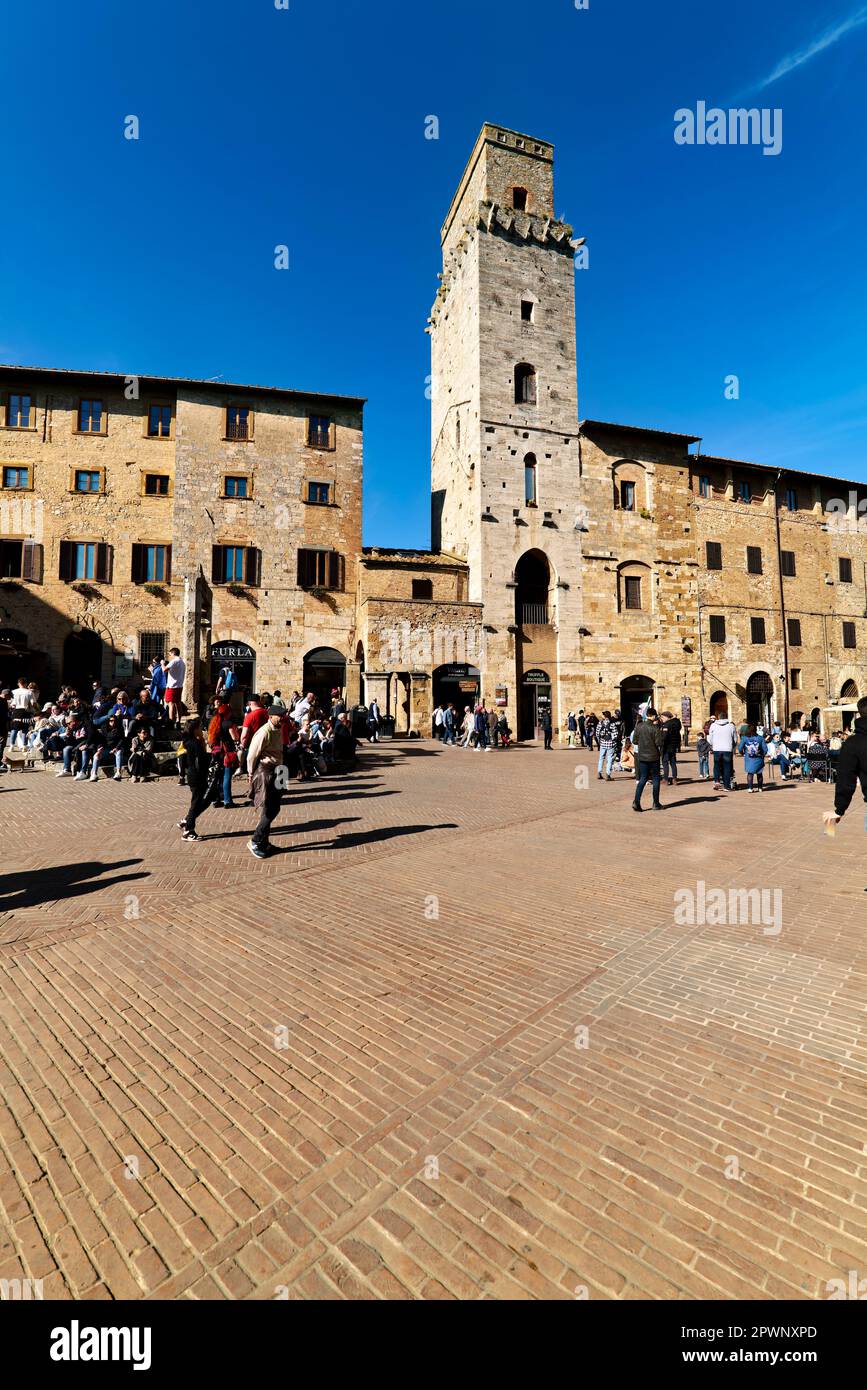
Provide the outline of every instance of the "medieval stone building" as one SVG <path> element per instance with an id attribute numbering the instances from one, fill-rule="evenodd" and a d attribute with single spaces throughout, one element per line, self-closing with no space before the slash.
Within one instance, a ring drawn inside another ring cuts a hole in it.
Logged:
<path id="1" fill-rule="evenodd" d="M 554 214 L 552 145 L 501 127 L 484 125 L 442 226 L 443 273 L 429 323 L 432 355 L 432 550 L 362 549 L 362 399 L 220 383 L 0 366 L 0 679 L 28 673 L 44 685 L 136 682 L 152 658 L 177 644 L 189 662 L 189 697 L 204 699 L 222 666 L 231 664 L 246 689 L 342 689 L 351 703 L 376 697 L 400 733 L 428 733 L 433 704 L 482 697 L 504 709 L 515 732 L 531 738 L 546 706 L 560 726 L 570 709 L 634 708 L 647 697 L 698 722 L 725 704 L 736 717 L 849 721 L 856 697 L 867 693 L 867 485 L 700 454 L 698 437 L 578 418 L 573 234 Z"/>

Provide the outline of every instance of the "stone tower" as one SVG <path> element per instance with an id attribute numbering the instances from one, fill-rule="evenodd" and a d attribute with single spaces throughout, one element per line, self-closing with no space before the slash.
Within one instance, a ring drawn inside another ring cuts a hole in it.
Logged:
<path id="1" fill-rule="evenodd" d="M 480 133 L 442 227 L 443 273 L 430 320 L 431 351 L 433 547 L 457 554 L 470 563 L 470 600 L 484 601 L 485 649 L 481 664 L 482 692 L 490 707 L 499 687 L 505 687 L 509 723 L 522 736 L 530 736 L 546 699 L 551 699 L 554 723 L 565 716 L 569 688 L 577 675 L 577 636 L 581 620 L 581 516 L 572 227 L 555 219 L 552 144 L 488 123 Z M 567 648 L 561 648 L 561 632 L 574 634 Z"/>

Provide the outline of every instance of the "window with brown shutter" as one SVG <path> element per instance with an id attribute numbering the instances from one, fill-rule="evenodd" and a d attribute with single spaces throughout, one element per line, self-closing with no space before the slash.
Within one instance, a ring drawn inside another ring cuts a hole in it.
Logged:
<path id="1" fill-rule="evenodd" d="M 784 577 L 796 577 L 796 568 L 795 553 L 784 549 L 781 553 L 781 572 Z"/>
<path id="2" fill-rule="evenodd" d="M 726 639 L 726 624 L 725 617 L 720 615 L 711 615 L 709 620 L 710 636 L 711 643 L 724 643 Z"/>
<path id="3" fill-rule="evenodd" d="M 751 633 L 751 644 L 760 645 L 766 643 L 765 619 L 761 617 L 750 617 Z"/>
<path id="4" fill-rule="evenodd" d="M 73 542 L 66 540 L 61 540 L 59 548 L 59 578 L 63 581 L 70 581 L 74 575 L 75 548 Z"/>
<path id="5" fill-rule="evenodd" d="M 801 623 L 799 619 L 788 618 L 787 622 L 788 642 L 791 647 L 800 647 L 802 643 L 801 634 Z"/>
<path id="6" fill-rule="evenodd" d="M 261 553 L 257 548 L 248 547 L 245 553 L 245 583 L 250 586 L 254 587 L 258 587 L 260 582 L 261 566 Z"/>
<path id="7" fill-rule="evenodd" d="M 298 553 L 297 576 L 298 586 L 304 589 L 321 588 L 341 591 L 344 585 L 344 567 L 343 556 L 338 552 L 322 550 L 300 549 Z"/>
<path id="8" fill-rule="evenodd" d="M 641 578 L 636 576 L 626 576 L 624 580 L 625 606 L 626 610 L 640 610 L 642 606 L 641 599 Z"/>
<path id="9" fill-rule="evenodd" d="M 852 583 L 852 563 L 851 558 L 843 557 L 839 557 L 839 581 L 842 583 Z"/>
<path id="10" fill-rule="evenodd" d="M 847 621 L 842 623 L 843 639 L 843 647 L 849 649 L 856 649 L 856 627 L 855 622 Z"/>
<path id="11" fill-rule="evenodd" d="M 26 539 L 22 544 L 22 564 L 21 575 L 22 579 L 36 583 L 41 583 L 43 578 L 43 548 L 42 544 Z"/>
<path id="12" fill-rule="evenodd" d="M 747 572 L 751 574 L 761 575 L 763 571 L 761 548 L 756 546 L 747 546 Z"/>
<path id="13" fill-rule="evenodd" d="M 722 559 L 721 544 L 716 542 L 708 541 L 706 544 L 706 568 L 709 570 L 722 570 Z"/>

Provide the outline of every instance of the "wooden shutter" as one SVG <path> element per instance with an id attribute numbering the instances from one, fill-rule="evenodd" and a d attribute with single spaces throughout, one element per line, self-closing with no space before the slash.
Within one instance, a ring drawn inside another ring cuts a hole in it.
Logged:
<path id="1" fill-rule="evenodd" d="M 41 544 L 26 539 L 23 543 L 22 556 L 22 579 L 41 584 L 43 575 L 43 548 Z"/>
<path id="2" fill-rule="evenodd" d="M 98 543 L 96 553 L 95 578 L 98 582 L 111 583 L 112 571 L 112 546 L 106 543 Z"/>
<path id="3" fill-rule="evenodd" d="M 225 574 L 226 570 L 225 559 L 225 550 L 223 546 L 216 545 L 212 547 L 212 581 L 217 584 L 221 584 L 225 582 Z"/>
<path id="4" fill-rule="evenodd" d="M 297 582 L 300 587 L 305 588 L 310 587 L 311 583 L 315 582 L 315 577 L 311 579 L 313 555 L 310 551 L 303 549 L 299 549 L 297 559 Z"/>
<path id="5" fill-rule="evenodd" d="M 327 582 L 328 588 L 335 590 L 342 590 L 342 555 L 337 552 L 329 552 L 328 559 L 328 569 Z"/>
<path id="6" fill-rule="evenodd" d="M 167 545 L 165 548 L 165 582 L 170 584 L 171 580 L 172 545 Z"/>
<path id="7" fill-rule="evenodd" d="M 60 543 L 59 570 L 59 579 L 69 581 L 74 577 L 74 543 L 63 539 Z"/>
<path id="8" fill-rule="evenodd" d="M 260 566 L 261 554 L 259 550 L 249 546 L 245 551 L 245 583 L 256 588 L 260 581 Z"/>
<path id="9" fill-rule="evenodd" d="M 145 548 L 142 544 L 134 543 L 132 548 L 131 578 L 133 583 L 139 583 L 143 582 L 146 573 L 145 566 Z"/>

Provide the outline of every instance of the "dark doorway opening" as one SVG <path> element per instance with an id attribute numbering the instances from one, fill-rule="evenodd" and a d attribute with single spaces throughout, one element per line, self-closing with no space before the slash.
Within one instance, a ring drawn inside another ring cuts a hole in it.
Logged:
<path id="1" fill-rule="evenodd" d="M 453 663 L 437 667 L 432 674 L 432 684 L 433 704 L 445 706 L 451 701 L 459 715 L 459 719 L 463 719 L 466 705 L 474 709 L 480 697 L 480 671 L 473 666 L 463 663 Z"/>
<path id="2" fill-rule="evenodd" d="M 235 679 L 235 690 L 239 692 L 242 702 L 245 703 L 249 694 L 255 692 L 256 656 L 254 649 L 246 643 L 228 640 L 211 644 L 210 654 L 211 672 L 211 689 L 215 691 L 222 669 L 227 668 L 233 672 Z"/>
<path id="3" fill-rule="evenodd" d="M 536 668 L 525 672 L 522 677 L 519 716 L 519 739 L 524 740 L 531 740 L 537 737 L 537 733 L 544 713 L 551 713 L 551 682 L 549 674 L 543 670 Z"/>
<path id="4" fill-rule="evenodd" d="M 764 672 L 756 672 L 748 679 L 746 689 L 746 722 L 757 727 L 761 725 L 766 729 L 770 727 L 772 712 L 773 684 L 770 676 Z"/>
<path id="5" fill-rule="evenodd" d="M 345 691 L 346 675 L 346 660 L 336 649 L 323 647 L 312 650 L 305 656 L 303 666 L 303 694 L 313 692 L 321 709 L 330 711 L 332 703 L 332 691 L 337 689 L 342 695 Z"/>
<path id="6" fill-rule="evenodd" d="M 654 682 L 652 678 L 641 675 L 634 675 L 621 682 L 619 704 L 625 729 L 630 731 L 634 728 L 637 721 L 640 708 L 644 705 L 653 703 Z"/>
<path id="7" fill-rule="evenodd" d="M 103 641 L 100 636 L 90 628 L 82 628 L 77 631 L 70 632 L 64 641 L 62 683 L 72 687 L 85 699 L 92 698 L 93 684 L 102 680 Z"/>

